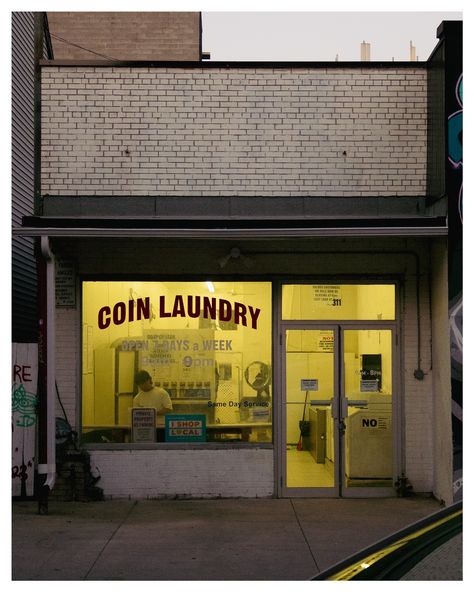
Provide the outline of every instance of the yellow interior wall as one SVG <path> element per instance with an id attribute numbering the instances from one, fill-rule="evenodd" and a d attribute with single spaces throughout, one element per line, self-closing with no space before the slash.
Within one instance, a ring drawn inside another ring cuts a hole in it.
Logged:
<path id="1" fill-rule="evenodd" d="M 301 379 L 318 379 L 318 391 L 308 391 L 305 419 L 307 419 L 311 400 L 331 400 L 334 395 L 334 352 L 314 352 L 317 347 L 317 341 L 322 332 L 315 330 L 291 330 L 287 332 L 286 343 L 287 358 L 286 363 L 286 382 L 287 404 L 286 411 L 287 433 L 287 443 L 294 443 L 298 441 L 300 432 L 299 422 L 303 417 L 304 403 L 307 391 L 301 391 Z"/>
<path id="2" fill-rule="evenodd" d="M 395 320 L 395 286 L 391 284 L 384 285 L 380 284 L 378 285 L 356 285 L 355 299 L 357 304 L 357 314 L 356 318 L 362 320 L 366 319 L 375 320 Z"/>

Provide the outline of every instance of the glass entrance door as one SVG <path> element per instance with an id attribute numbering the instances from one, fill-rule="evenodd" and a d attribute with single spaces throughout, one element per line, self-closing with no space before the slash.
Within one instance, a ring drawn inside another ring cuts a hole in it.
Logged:
<path id="1" fill-rule="evenodd" d="M 282 494 L 296 496 L 344 496 L 393 495 L 393 432 L 392 428 L 393 388 L 393 329 L 373 325 L 362 328 L 305 325 L 298 323 L 283 328 L 283 380 L 284 394 L 282 470 Z"/>
<path id="2" fill-rule="evenodd" d="M 342 493 L 347 496 L 358 496 L 358 491 L 365 495 L 367 490 L 371 490 L 374 495 L 391 489 L 393 481 L 393 432 L 392 428 L 393 388 L 393 356 L 392 329 L 365 328 L 342 330 L 343 366 L 343 382 L 341 392 L 341 450 L 343 458 Z"/>
<path id="3" fill-rule="evenodd" d="M 286 395 L 284 419 L 285 448 L 284 453 L 284 490 L 293 495 L 306 495 L 310 492 L 328 496 L 337 494 L 338 454 L 338 441 L 335 437 L 335 422 L 338 416 L 338 377 L 336 372 L 335 341 L 336 332 L 334 328 L 308 329 L 295 329 L 285 330 L 285 385 Z"/>

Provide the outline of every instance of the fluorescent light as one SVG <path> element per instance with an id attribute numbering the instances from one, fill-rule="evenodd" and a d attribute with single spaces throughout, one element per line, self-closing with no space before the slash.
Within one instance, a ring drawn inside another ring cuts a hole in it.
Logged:
<path id="1" fill-rule="evenodd" d="M 212 282 L 213 281 L 206 281 L 206 284 L 208 289 L 210 293 L 214 293 L 215 292 L 215 288 Z"/>

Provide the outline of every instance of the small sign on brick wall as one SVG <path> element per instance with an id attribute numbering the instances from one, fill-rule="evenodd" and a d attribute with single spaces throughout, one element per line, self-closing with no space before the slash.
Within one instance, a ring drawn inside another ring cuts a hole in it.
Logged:
<path id="1" fill-rule="evenodd" d="M 76 279 L 75 266 L 72 261 L 56 259 L 55 265 L 56 269 L 56 283 L 55 287 L 56 307 L 61 308 L 76 308 Z"/>

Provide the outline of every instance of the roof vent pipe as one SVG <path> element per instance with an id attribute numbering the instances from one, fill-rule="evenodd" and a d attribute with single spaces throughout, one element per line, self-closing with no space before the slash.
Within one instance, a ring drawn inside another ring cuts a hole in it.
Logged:
<path id="1" fill-rule="evenodd" d="M 361 61 L 364 62 L 370 62 L 370 43 L 366 43 L 364 40 L 361 44 Z"/>

